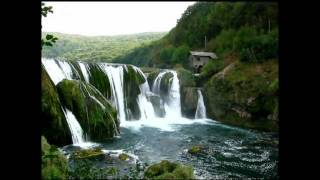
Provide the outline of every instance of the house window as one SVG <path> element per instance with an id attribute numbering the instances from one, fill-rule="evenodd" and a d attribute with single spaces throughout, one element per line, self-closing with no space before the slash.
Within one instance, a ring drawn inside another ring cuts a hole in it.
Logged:
<path id="1" fill-rule="evenodd" d="M 200 57 L 196 57 L 198 61 L 200 61 Z"/>

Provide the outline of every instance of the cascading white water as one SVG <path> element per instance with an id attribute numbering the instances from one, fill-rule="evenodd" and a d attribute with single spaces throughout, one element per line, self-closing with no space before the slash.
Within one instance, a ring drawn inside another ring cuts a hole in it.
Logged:
<path id="1" fill-rule="evenodd" d="M 201 119 L 206 118 L 206 108 L 204 104 L 203 97 L 200 89 L 197 90 L 198 96 L 198 102 L 196 111 L 195 116 L 196 119 Z"/>
<path id="2" fill-rule="evenodd" d="M 64 113 L 67 121 L 67 123 L 71 132 L 72 138 L 73 145 L 74 144 L 80 144 L 85 142 L 83 134 L 83 131 L 80 125 L 75 117 L 71 111 L 67 109 L 65 109 L 65 111 L 63 110 Z"/>
<path id="3" fill-rule="evenodd" d="M 106 73 L 109 80 L 111 90 L 112 94 L 112 101 L 116 108 L 117 109 L 120 121 L 121 122 L 125 121 L 126 120 L 126 116 L 124 102 L 123 80 L 123 67 L 121 66 L 115 67 L 105 64 L 100 64 L 100 66 L 104 71 Z"/>
<path id="4" fill-rule="evenodd" d="M 63 71 L 56 62 L 55 60 L 47 59 L 43 58 L 42 61 L 43 65 L 54 84 L 56 85 L 62 80 L 67 78 L 64 72 Z"/>
<path id="5" fill-rule="evenodd" d="M 140 90 L 141 93 L 138 95 L 137 99 L 137 103 L 138 103 L 141 115 L 140 120 L 154 119 L 155 117 L 155 113 L 153 105 L 148 99 L 147 97 L 152 93 L 150 90 L 150 88 L 146 77 L 142 71 L 139 68 L 132 66 L 134 70 L 142 76 L 144 77 L 145 82 L 139 86 Z"/>
<path id="6" fill-rule="evenodd" d="M 168 100 L 165 105 L 166 117 L 175 118 L 179 118 L 181 117 L 181 113 L 180 94 L 180 89 L 179 80 L 175 71 L 168 71 L 173 74 L 173 77 L 169 80 L 170 84 L 169 91 L 169 96 Z"/>
<path id="7" fill-rule="evenodd" d="M 154 93 L 160 96 L 160 89 L 161 81 L 163 77 L 166 73 L 172 73 L 173 77 L 170 79 L 169 80 L 170 86 L 168 90 L 168 99 L 167 97 L 164 103 L 165 113 L 165 117 L 176 118 L 180 118 L 181 116 L 180 94 L 180 89 L 179 80 L 175 71 L 170 70 L 166 70 L 164 71 L 159 73 L 155 80 L 154 81 L 152 88 L 153 93 Z"/>
<path id="8" fill-rule="evenodd" d="M 79 65 L 82 73 L 84 77 L 85 81 L 85 82 L 89 83 L 89 75 L 87 71 L 86 64 L 82 63 L 83 62 L 78 62 Z"/>
<path id="9" fill-rule="evenodd" d="M 164 72 L 160 72 L 154 81 L 152 88 L 152 92 L 156 94 L 160 95 L 160 86 L 162 78 L 168 71 L 162 71 Z"/>
<path id="10" fill-rule="evenodd" d="M 68 63 L 64 61 L 58 61 L 59 66 L 61 67 L 62 71 L 65 75 L 66 79 L 72 80 L 72 68 L 69 63 Z"/>

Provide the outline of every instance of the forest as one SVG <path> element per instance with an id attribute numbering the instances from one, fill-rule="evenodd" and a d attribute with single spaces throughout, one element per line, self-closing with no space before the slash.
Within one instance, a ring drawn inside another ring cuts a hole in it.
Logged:
<path id="1" fill-rule="evenodd" d="M 114 62 L 128 63 L 140 66 L 151 66 L 163 68 L 173 67 L 179 65 L 188 68 L 187 56 L 190 50 L 197 51 L 207 51 L 214 52 L 222 59 L 227 56 L 231 55 L 239 57 L 241 61 L 258 62 L 277 57 L 278 51 L 278 7 L 277 3 L 261 2 L 198 2 L 192 6 L 189 6 L 180 19 L 177 20 L 177 25 L 163 38 L 133 51 L 128 54 L 125 54 L 115 59 Z M 205 36 L 207 40 L 207 44 L 205 48 Z"/>
<path id="2" fill-rule="evenodd" d="M 77 35 L 58 33 L 47 32 L 43 32 L 41 37 L 46 37 L 47 33 L 48 34 L 52 35 L 58 39 L 53 46 L 44 46 L 42 52 L 42 57 L 49 58 L 55 58 L 64 59 L 72 61 L 78 60 L 94 62 L 108 62 L 112 61 L 116 57 L 131 52 L 135 48 L 141 46 L 146 45 L 155 40 L 159 39 L 167 33 L 165 32 L 159 32 L 141 33 L 128 35 L 106 36 L 89 36 Z"/>

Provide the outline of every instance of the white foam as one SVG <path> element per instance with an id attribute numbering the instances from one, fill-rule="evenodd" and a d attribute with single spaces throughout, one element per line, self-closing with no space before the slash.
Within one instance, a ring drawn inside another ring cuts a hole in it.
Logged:
<path id="1" fill-rule="evenodd" d="M 202 124 L 214 124 L 215 121 L 214 121 L 210 119 L 190 119 L 181 117 L 179 118 L 175 117 L 175 119 L 165 118 L 158 118 L 148 119 L 136 121 L 127 121 L 121 122 L 120 126 L 135 131 L 140 131 L 141 128 L 146 127 L 150 127 L 157 128 L 162 131 L 175 131 L 177 127 L 176 125 L 182 125 L 197 124 L 195 123 Z"/>

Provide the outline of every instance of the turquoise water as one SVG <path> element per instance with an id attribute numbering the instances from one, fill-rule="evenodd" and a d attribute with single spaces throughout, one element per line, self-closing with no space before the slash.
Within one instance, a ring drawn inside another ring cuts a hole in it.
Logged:
<path id="1" fill-rule="evenodd" d="M 137 130 L 136 128 L 121 128 L 121 137 L 106 141 L 101 143 L 104 149 L 113 150 L 123 149 L 124 151 L 138 156 L 140 161 L 149 164 L 158 162 L 165 159 L 180 162 L 194 167 L 197 178 L 259 178 L 278 179 L 278 139 L 277 134 L 271 133 L 265 133 L 233 127 L 218 123 L 213 122 L 208 124 L 190 124 L 170 125 L 174 129 L 168 132 L 158 128 L 145 126 Z M 199 145 L 203 147 L 203 151 L 196 155 L 191 155 L 186 150 L 194 145 Z"/>

